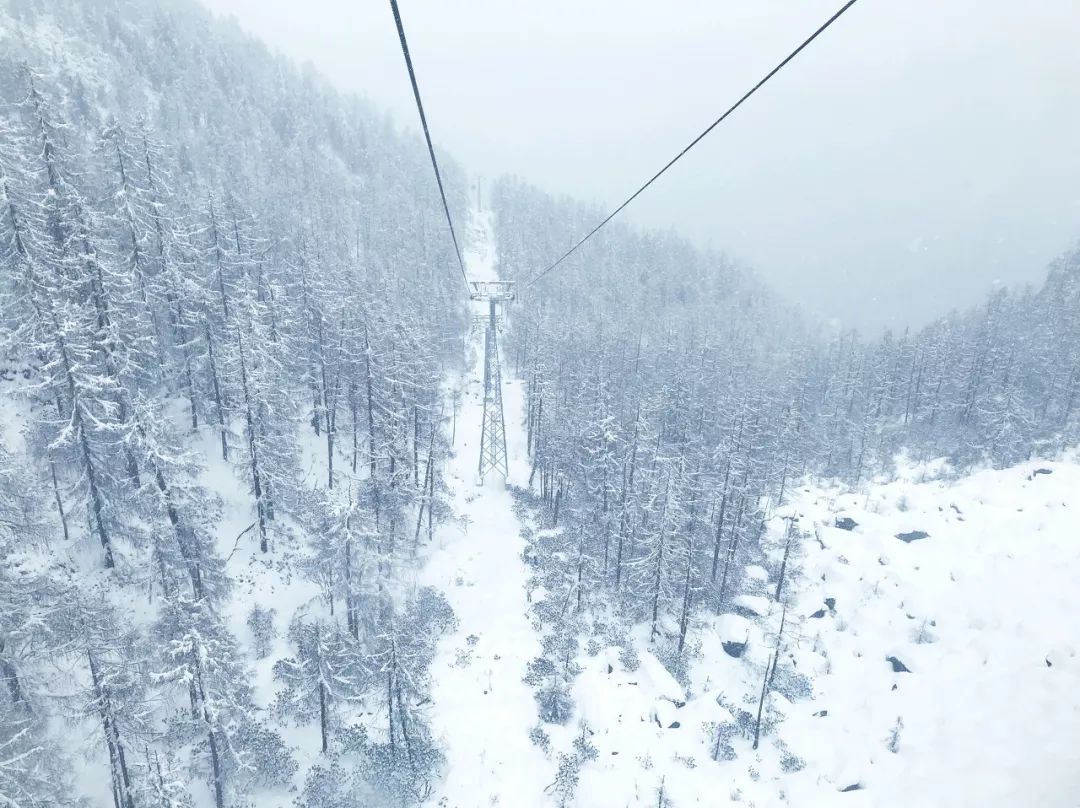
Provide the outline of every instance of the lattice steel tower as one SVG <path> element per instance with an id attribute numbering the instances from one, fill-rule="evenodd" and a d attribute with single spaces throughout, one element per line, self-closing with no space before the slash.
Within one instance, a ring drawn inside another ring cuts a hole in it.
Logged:
<path id="1" fill-rule="evenodd" d="M 498 351 L 497 334 L 499 321 L 497 304 L 515 299 L 513 282 L 479 282 L 473 281 L 471 299 L 488 303 L 488 314 L 485 333 L 483 416 L 478 472 L 481 482 L 489 471 L 500 472 L 505 479 L 508 473 L 505 421 L 502 398 L 501 375 Z"/>

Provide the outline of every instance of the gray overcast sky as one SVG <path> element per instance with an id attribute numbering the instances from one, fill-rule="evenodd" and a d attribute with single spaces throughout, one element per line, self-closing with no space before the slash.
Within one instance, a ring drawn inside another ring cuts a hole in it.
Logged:
<path id="1" fill-rule="evenodd" d="M 863 0 L 627 211 L 628 218 L 647 225 L 670 226 L 698 242 L 726 250 L 816 315 L 870 331 L 886 323 L 899 328 L 981 300 L 993 284 L 1039 281 L 1048 261 L 1080 237 L 1080 1 L 1068 0 Z M 549 190 L 612 206 L 631 192 L 835 10 L 841 0 L 542 0 L 400 0 L 434 140 L 477 174 L 516 173 Z M 341 89 L 361 93 L 411 127 L 417 120 L 388 2 L 379 0 L 203 0 L 288 56 L 312 63 Z"/>

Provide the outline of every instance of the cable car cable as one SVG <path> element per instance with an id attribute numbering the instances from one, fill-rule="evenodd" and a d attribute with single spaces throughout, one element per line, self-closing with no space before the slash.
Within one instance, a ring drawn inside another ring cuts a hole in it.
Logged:
<path id="1" fill-rule="evenodd" d="M 456 256 L 467 291 L 471 291 L 460 248 L 449 209 L 426 118 L 411 57 L 409 50 L 397 0 L 390 0 L 391 5 L 402 49 L 430 158 L 435 174 L 442 203 L 451 235 Z"/>
<path id="2" fill-rule="evenodd" d="M 849 0 L 845 4 L 757 83 L 648 180 L 588 233 L 559 258 L 525 283 L 526 288 L 531 286 L 558 266 L 570 256 L 633 201 L 680 159 L 737 109 L 857 2 L 857 0 Z"/>

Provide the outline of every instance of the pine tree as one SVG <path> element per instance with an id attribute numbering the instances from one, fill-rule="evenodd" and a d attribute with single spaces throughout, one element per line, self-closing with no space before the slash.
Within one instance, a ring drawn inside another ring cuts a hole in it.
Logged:
<path id="1" fill-rule="evenodd" d="M 338 624 L 297 619 L 290 628 L 289 637 L 296 650 L 296 656 L 280 660 L 274 666 L 275 677 L 284 683 L 284 688 L 279 694 L 279 708 L 302 720 L 317 719 L 320 729 L 321 753 L 327 753 L 335 724 L 334 709 L 339 702 L 359 699 L 366 689 L 370 675 L 367 661 L 355 639 L 341 629 Z"/>
<path id="2" fill-rule="evenodd" d="M 192 770 L 206 776 L 213 792 L 216 808 L 224 808 L 234 794 L 242 794 L 252 787 L 270 787 L 288 782 L 296 766 L 280 738 L 261 721 L 252 701 L 250 687 L 235 641 L 220 623 L 220 619 L 207 609 L 204 602 L 176 599 L 167 603 L 155 631 L 164 649 L 162 661 L 167 667 L 155 677 L 158 682 L 186 686 L 188 704 L 172 716 L 169 729 L 175 744 L 192 745 Z"/>

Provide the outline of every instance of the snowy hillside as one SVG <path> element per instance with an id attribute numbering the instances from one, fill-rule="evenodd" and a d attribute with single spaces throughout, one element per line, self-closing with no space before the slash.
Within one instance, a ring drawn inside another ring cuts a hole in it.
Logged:
<path id="1" fill-rule="evenodd" d="M 571 691 L 576 707 L 561 740 L 566 751 L 582 736 L 593 751 L 582 764 L 575 805 L 633 806 L 770 805 L 819 806 L 1076 806 L 1080 779 L 1080 662 L 1070 616 L 1080 611 L 1080 518 L 1075 511 L 1080 469 L 1074 454 L 1058 462 L 1040 461 L 956 478 L 943 463 L 901 466 L 896 480 L 851 489 L 840 485 L 804 487 L 768 521 L 774 547 L 781 544 L 789 516 L 797 516 L 801 547 L 788 560 L 799 569 L 786 583 L 795 593 L 777 646 L 782 609 L 762 567 L 747 567 L 748 589 L 760 594 L 740 597 L 731 612 L 704 620 L 700 652 L 683 687 L 654 657 L 645 626 L 631 640 L 639 664 L 627 665 L 625 649 L 596 647 L 576 658 L 581 670 Z M 761 745 L 752 749 L 753 726 L 765 672 L 777 647 L 781 675 L 805 677 L 805 689 L 773 682 L 765 702 Z"/>
<path id="2" fill-rule="evenodd" d="M 787 735 L 812 772 L 837 788 L 859 783 L 865 790 L 851 804 L 888 805 L 1075 806 L 1080 778 L 1080 661 L 1071 617 L 1080 607 L 1080 537 L 1076 495 L 1080 481 L 1076 454 L 1061 462 L 1030 462 L 1002 470 L 985 470 L 952 481 L 933 478 L 941 468 L 902 467 L 900 480 L 853 494 L 834 489 L 805 492 L 797 504 L 801 523 L 813 523 L 818 539 L 808 541 L 798 608 L 806 618 L 801 632 L 816 664 L 814 711 L 828 710 L 828 716 L 816 718 L 807 710 L 793 711 Z M 822 785 L 806 774 L 792 780 L 792 804 L 806 804 Z M 834 526 L 844 517 L 859 523 L 850 532 Z"/>

